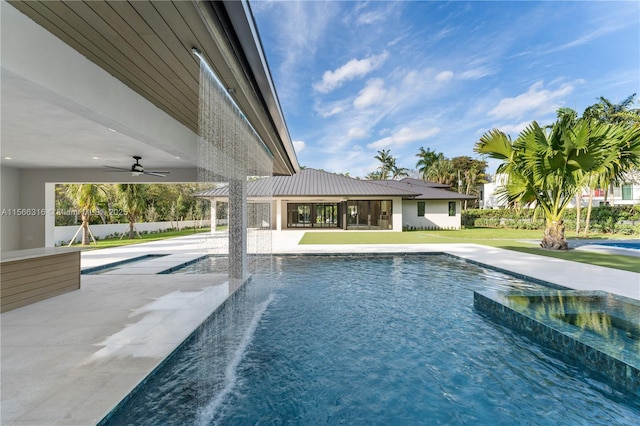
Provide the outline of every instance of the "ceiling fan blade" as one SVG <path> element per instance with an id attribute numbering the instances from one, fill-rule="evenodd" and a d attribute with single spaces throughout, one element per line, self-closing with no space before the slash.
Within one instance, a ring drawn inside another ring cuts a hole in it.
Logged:
<path id="1" fill-rule="evenodd" d="M 150 175 L 158 177 L 165 177 L 166 174 L 169 174 L 169 172 L 165 171 L 152 171 L 148 172 L 146 171 L 142 174 Z"/>
<path id="2" fill-rule="evenodd" d="M 104 165 L 103 167 L 113 170 L 102 170 L 105 172 L 130 172 L 130 169 L 118 167 Z"/>

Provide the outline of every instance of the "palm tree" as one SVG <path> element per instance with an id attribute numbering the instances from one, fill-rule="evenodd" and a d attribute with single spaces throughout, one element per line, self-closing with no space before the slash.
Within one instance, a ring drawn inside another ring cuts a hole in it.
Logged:
<path id="1" fill-rule="evenodd" d="M 435 161 L 429 168 L 425 177 L 430 181 L 442 184 L 451 185 L 455 184 L 456 178 L 456 174 L 453 165 L 452 161 L 443 157 Z"/>
<path id="2" fill-rule="evenodd" d="M 134 238 L 134 232 L 138 232 L 135 228 L 135 224 L 138 217 L 142 216 L 147 208 L 146 190 L 147 186 L 143 184 L 118 184 L 117 189 L 121 204 L 129 223 L 128 238 Z"/>
<path id="3" fill-rule="evenodd" d="M 379 171 L 375 171 L 368 173 L 365 177 L 365 179 L 372 180 L 382 180 L 382 173 L 378 170 Z"/>
<path id="4" fill-rule="evenodd" d="M 589 173 L 616 167 L 617 162 L 622 168 L 621 159 L 609 154 L 625 144 L 640 157 L 640 126 L 633 132 L 627 127 L 610 125 L 586 118 L 577 119 L 575 111 L 561 108 L 558 112 L 558 119 L 553 125 L 543 129 L 535 120 L 512 142 L 510 137 L 496 129 L 486 132 L 475 146 L 475 151 L 503 161 L 496 172 L 508 174 L 508 180 L 502 195 L 511 203 L 518 202 L 524 205 L 533 205 L 544 213 L 547 223 L 541 247 L 551 249 L 567 249 L 568 245 L 564 233 L 563 214 L 569 202 L 585 182 Z M 624 154 L 631 158 L 635 157 L 630 154 Z"/>
<path id="5" fill-rule="evenodd" d="M 620 102 L 616 104 L 604 97 L 599 97 L 599 102 L 586 108 L 583 114 L 583 118 L 594 119 L 603 122 L 616 124 L 631 123 L 629 124 L 640 123 L 640 108 L 632 108 L 635 102 L 636 92 Z"/>
<path id="6" fill-rule="evenodd" d="M 419 151 L 416 155 L 419 159 L 417 163 L 416 162 L 416 167 L 421 176 L 422 180 L 427 180 L 427 176 L 429 168 L 433 165 L 436 161 L 444 159 L 444 154 L 442 153 L 437 154 L 428 147 L 426 151 L 423 147 L 420 147 Z"/>
<path id="7" fill-rule="evenodd" d="M 378 155 L 373 157 L 382 164 L 378 167 L 380 170 L 380 180 L 388 180 L 388 175 L 391 170 L 392 166 L 394 165 L 395 161 L 394 157 L 390 155 L 390 149 L 382 150 L 378 151 Z"/>
<path id="8" fill-rule="evenodd" d="M 99 204 L 103 199 L 104 190 L 102 185 L 92 184 L 72 184 L 67 186 L 67 194 L 73 201 L 75 207 L 80 214 L 82 223 L 78 232 L 82 231 L 82 245 L 89 245 L 90 237 L 95 243 L 95 239 L 92 234 L 89 227 L 89 223 L 91 216 L 97 213 Z M 70 246 L 77 236 L 77 232 L 70 242 Z"/>
<path id="9" fill-rule="evenodd" d="M 484 172 L 480 170 L 475 164 L 468 169 L 464 171 L 464 182 L 466 182 L 465 193 L 466 195 L 477 194 L 477 186 L 481 183 L 486 183 Z M 464 205 L 464 209 L 467 209 L 467 201 L 465 198 Z"/>
<path id="10" fill-rule="evenodd" d="M 634 93 L 619 103 L 615 104 L 604 97 L 599 97 L 599 102 L 586 108 L 583 114 L 583 118 L 596 120 L 603 123 L 621 125 L 640 126 L 640 108 L 630 108 L 633 106 L 636 94 Z M 592 205 L 593 192 L 598 188 L 605 188 L 604 199 L 606 204 L 610 186 L 614 183 L 619 182 L 623 177 L 625 171 L 616 166 L 614 161 L 613 167 L 599 172 L 599 174 L 590 176 L 588 180 L 588 186 L 590 190 L 585 229 L 585 236 L 588 234 Z M 622 155 L 622 163 L 625 163 L 623 153 L 612 152 L 611 155 Z M 579 223 L 576 228 L 579 230 Z M 621 146 L 622 150 L 626 147 Z M 624 167 L 628 168 L 626 164 Z"/>
<path id="11" fill-rule="evenodd" d="M 402 167 L 398 167 L 396 163 L 396 158 L 391 157 L 393 158 L 392 159 L 389 170 L 391 174 L 391 179 L 395 180 L 396 179 L 400 177 L 405 177 L 409 175 L 409 170 L 406 168 Z"/>

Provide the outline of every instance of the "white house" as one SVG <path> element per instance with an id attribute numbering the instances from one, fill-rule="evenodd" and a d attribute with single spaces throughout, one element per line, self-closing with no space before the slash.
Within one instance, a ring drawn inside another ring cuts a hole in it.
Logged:
<path id="1" fill-rule="evenodd" d="M 594 192 L 592 200 L 592 206 L 598 206 L 607 203 L 610 205 L 635 205 L 640 204 L 640 184 L 630 176 L 628 181 L 619 185 L 614 185 L 609 188 L 608 193 L 605 190 L 599 189 Z M 496 174 L 492 182 L 484 184 L 481 190 L 481 208 L 485 208 L 489 209 L 496 208 L 501 208 L 506 206 L 506 202 L 498 195 L 500 188 L 504 186 L 507 180 L 507 175 L 503 174 Z M 583 188 L 581 196 L 581 207 L 587 207 L 589 200 L 589 188 Z M 568 205 L 575 208 L 575 200 Z"/>
<path id="2" fill-rule="evenodd" d="M 250 226 L 269 227 L 275 230 L 294 229 L 388 230 L 401 231 L 405 228 L 424 229 L 459 229 L 461 225 L 461 201 L 476 198 L 447 190 L 445 185 L 408 178 L 396 181 L 381 181 L 361 180 L 308 168 L 293 176 L 276 176 L 250 181 L 247 185 L 247 194 L 249 198 L 248 215 Z M 209 199 L 214 210 L 217 201 L 227 202 L 228 188 L 223 187 L 194 194 Z M 210 217 L 216 217 L 215 210 Z"/>

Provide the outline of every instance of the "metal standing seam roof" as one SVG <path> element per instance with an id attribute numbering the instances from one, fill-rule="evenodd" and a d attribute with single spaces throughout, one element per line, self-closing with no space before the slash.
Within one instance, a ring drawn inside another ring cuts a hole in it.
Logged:
<path id="1" fill-rule="evenodd" d="M 292 176 L 275 176 L 247 182 L 247 196 L 251 197 L 272 196 L 294 196 L 298 197 L 311 196 L 396 196 L 412 199 L 475 199 L 475 197 L 457 193 L 443 189 L 444 185 L 412 179 L 404 179 L 400 181 L 378 181 L 362 180 L 314 169 L 307 168 Z M 193 196 L 200 197 L 228 197 L 228 189 L 226 186 L 207 191 L 198 192 Z"/>
<path id="2" fill-rule="evenodd" d="M 445 189 L 450 188 L 450 185 L 429 181 L 407 177 L 397 181 L 391 181 L 394 182 L 399 182 L 411 185 L 415 185 L 426 186 L 436 188 L 441 188 Z"/>
<path id="3" fill-rule="evenodd" d="M 390 180 L 384 181 L 380 181 L 381 184 L 412 191 L 420 193 L 414 198 L 417 200 L 468 200 L 477 199 L 477 196 L 462 194 L 444 188 L 449 188 L 449 186 L 447 185 L 407 178 L 399 181 Z"/>

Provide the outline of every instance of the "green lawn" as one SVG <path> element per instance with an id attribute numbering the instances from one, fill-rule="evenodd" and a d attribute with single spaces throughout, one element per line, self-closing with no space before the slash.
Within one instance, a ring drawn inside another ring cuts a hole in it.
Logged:
<path id="1" fill-rule="evenodd" d="M 495 247 L 527 253 L 608 267 L 640 273 L 640 262 L 637 257 L 571 250 L 564 252 L 549 251 L 539 248 L 537 243 L 542 237 L 542 231 L 536 230 L 519 230 L 488 228 L 472 228 L 453 231 L 424 231 L 402 232 L 369 232 L 365 231 L 355 232 L 306 232 L 299 244 L 430 244 L 453 243 L 471 243 Z M 612 236 L 594 235 L 589 239 L 598 240 Z M 568 233 L 568 238 L 571 239 L 573 233 Z"/>
<path id="2" fill-rule="evenodd" d="M 113 239 L 98 240 L 96 245 L 92 242 L 89 246 L 83 246 L 80 244 L 75 244 L 71 247 L 78 247 L 86 249 L 95 249 L 110 248 L 148 242 L 163 240 L 169 238 L 191 235 L 196 233 L 209 232 L 211 228 L 202 228 L 198 229 L 188 229 L 177 231 L 169 231 L 160 233 L 140 234 L 141 238 L 136 237 L 132 239 L 126 238 L 121 239 L 117 238 Z"/>

